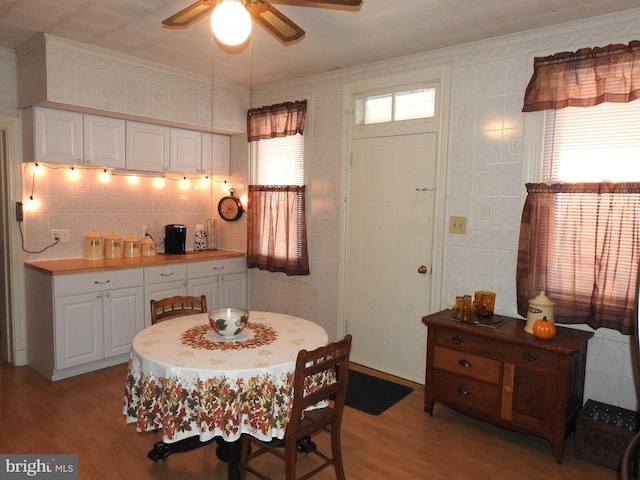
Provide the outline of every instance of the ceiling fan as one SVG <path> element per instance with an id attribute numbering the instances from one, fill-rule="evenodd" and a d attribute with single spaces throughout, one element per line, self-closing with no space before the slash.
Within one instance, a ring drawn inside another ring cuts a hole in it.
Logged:
<path id="1" fill-rule="evenodd" d="M 241 0 L 243 4 L 253 19 L 273 35 L 284 43 L 291 43 L 304 35 L 305 31 L 277 9 L 270 3 L 287 3 L 276 0 L 271 1 L 261 0 Z M 199 0 L 161 22 L 168 27 L 180 28 L 189 26 L 208 14 L 210 14 L 219 2 L 219 0 Z M 294 3 L 304 6 L 335 5 L 340 6 L 357 7 L 361 5 L 362 0 L 298 0 Z"/>

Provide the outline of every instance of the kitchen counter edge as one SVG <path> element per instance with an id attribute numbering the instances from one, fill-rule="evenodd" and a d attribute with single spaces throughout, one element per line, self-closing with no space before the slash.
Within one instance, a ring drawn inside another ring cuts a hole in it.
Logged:
<path id="1" fill-rule="evenodd" d="M 245 257 L 245 252 L 226 250 L 212 250 L 210 251 L 194 252 L 190 251 L 185 254 L 167 254 L 161 253 L 155 256 L 130 258 L 110 259 L 92 261 L 78 258 L 36 261 L 25 261 L 25 267 L 46 273 L 53 276 L 133 268 L 168 265 L 172 264 L 196 262 L 210 260 L 219 260 L 232 258 Z"/>

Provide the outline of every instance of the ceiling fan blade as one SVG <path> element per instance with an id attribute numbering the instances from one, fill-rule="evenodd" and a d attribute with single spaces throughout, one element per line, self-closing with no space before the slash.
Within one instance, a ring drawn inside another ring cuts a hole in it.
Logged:
<path id="1" fill-rule="evenodd" d="M 358 7 L 362 5 L 362 0 L 273 0 L 274 3 L 292 4 L 293 5 L 297 4 L 301 6 L 306 6 L 305 4 L 311 4 L 307 6 L 312 6 L 330 5 L 334 5 L 352 7 Z"/>
<path id="2" fill-rule="evenodd" d="M 189 26 L 211 12 L 217 3 L 217 0 L 199 0 L 168 18 L 162 21 L 163 24 L 169 27 L 176 27 L 176 28 Z"/>
<path id="3" fill-rule="evenodd" d="M 362 0 L 309 0 L 308 3 L 325 4 L 337 5 L 346 6 L 354 6 L 354 7 L 362 5 Z"/>
<path id="4" fill-rule="evenodd" d="M 247 7 L 250 14 L 254 20 L 265 28 L 284 43 L 288 43 L 297 40 L 305 34 L 305 31 L 278 10 L 269 4 L 262 1 L 251 2 Z"/>

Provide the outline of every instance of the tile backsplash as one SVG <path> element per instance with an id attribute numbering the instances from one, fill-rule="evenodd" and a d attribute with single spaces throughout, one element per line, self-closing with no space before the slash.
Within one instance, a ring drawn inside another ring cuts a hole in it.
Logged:
<path id="1" fill-rule="evenodd" d="M 34 164 L 25 164 L 23 168 L 23 191 L 26 197 L 33 196 L 35 204 L 25 204 L 23 232 L 25 252 L 25 260 L 72 258 L 82 257 L 84 252 L 84 237 L 94 228 L 105 237 L 112 230 L 124 239 L 129 233 L 133 233 L 142 241 L 145 224 L 149 226 L 149 233 L 159 245 L 159 251 L 163 251 L 164 225 L 176 223 L 187 225 L 187 250 L 193 249 L 195 224 L 206 224 L 207 218 L 218 218 L 216 207 L 218 199 L 225 194 L 222 181 L 216 178 L 203 183 L 197 178 L 186 180 L 179 177 L 167 178 L 137 177 L 137 183 L 132 182 L 132 177 L 106 174 L 100 169 L 76 169 L 72 172 L 70 168 L 62 165 L 38 167 L 39 173 L 34 174 Z M 51 242 L 51 229 L 66 229 L 70 231 L 70 243 L 62 243 L 46 248 Z M 222 240 L 224 226 L 218 221 L 218 237 Z"/>

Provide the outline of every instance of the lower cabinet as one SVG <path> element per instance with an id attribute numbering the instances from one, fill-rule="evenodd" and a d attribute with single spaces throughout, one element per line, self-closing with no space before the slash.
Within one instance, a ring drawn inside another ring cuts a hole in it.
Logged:
<path id="1" fill-rule="evenodd" d="M 574 427 L 583 399 L 587 344 L 592 333 L 557 326 L 557 335 L 552 340 L 540 340 L 524 331 L 524 320 L 502 316 L 503 323 L 495 328 L 456 321 L 449 310 L 423 317 L 423 323 L 428 327 L 425 394 L 425 411 L 432 415 L 434 403 L 441 403 L 470 416 L 490 422 L 507 429 L 533 434 L 547 439 L 552 445 L 554 458 L 560 463 L 564 457 L 565 440 Z"/>
<path id="2" fill-rule="evenodd" d="M 143 289 L 139 286 L 125 289 L 107 290 L 95 293 L 55 298 L 56 348 L 55 367 L 59 370 L 120 355 L 130 354 L 131 341 L 137 332 L 142 329 Z"/>
<path id="3" fill-rule="evenodd" d="M 187 295 L 186 264 L 173 264 L 165 266 L 147 267 L 144 270 L 144 295 L 145 311 L 144 315 L 145 321 L 145 326 L 151 325 L 151 316 L 150 301 L 170 297 Z"/>
<path id="4" fill-rule="evenodd" d="M 45 271 L 29 268 L 25 268 L 26 300 L 28 364 L 47 378 L 56 380 L 125 362 L 129 359 L 131 343 L 136 334 L 151 323 L 150 300 L 179 295 L 206 295 L 209 309 L 225 306 L 247 308 L 247 296 L 246 257 L 242 256 L 224 259 L 195 261 L 145 267 L 116 269 L 86 273 L 55 275 Z"/>
<path id="5" fill-rule="evenodd" d="M 195 296 L 205 295 L 207 299 L 207 304 L 209 311 L 217 308 L 230 307 L 247 308 L 247 286 L 246 259 L 242 257 L 223 260 L 207 261 L 187 264 L 187 286 L 188 294 Z"/>
<path id="6" fill-rule="evenodd" d="M 28 362 L 35 369 L 52 380 L 60 379 L 123 362 L 128 358 L 133 337 L 144 325 L 143 269 L 137 269 L 55 276 L 28 269 L 26 273 L 27 283 L 30 287 L 27 294 Z"/>

